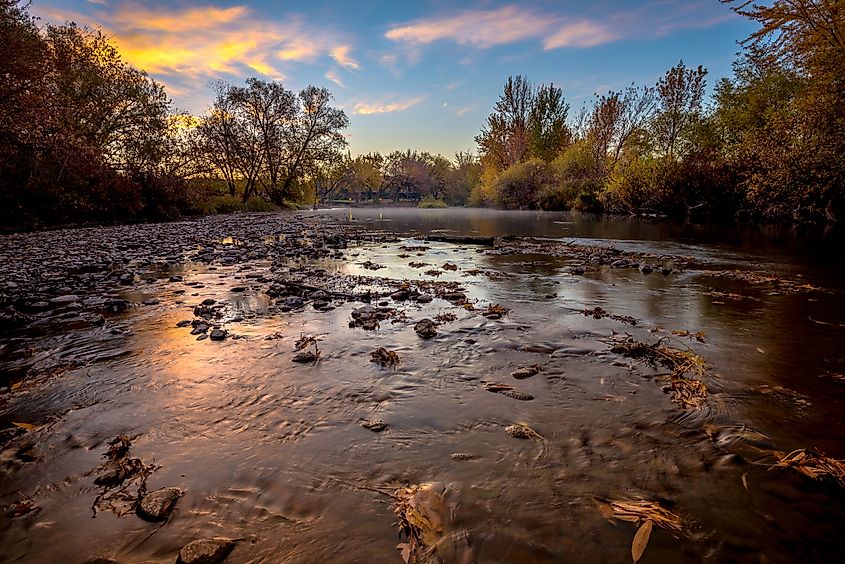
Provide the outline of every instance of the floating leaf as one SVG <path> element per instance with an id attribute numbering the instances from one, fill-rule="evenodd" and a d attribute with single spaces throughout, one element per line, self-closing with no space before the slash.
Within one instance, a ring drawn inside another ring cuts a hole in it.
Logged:
<path id="1" fill-rule="evenodd" d="M 778 452 L 773 452 L 778 461 L 773 467 L 791 468 L 806 476 L 816 480 L 830 480 L 835 482 L 841 487 L 845 487 L 845 460 L 837 460 L 826 456 L 820 452 L 806 449 L 799 449 L 786 454 Z"/>
<path id="2" fill-rule="evenodd" d="M 632 543 L 631 552 L 634 563 L 639 562 L 649 541 L 653 526 L 653 522 L 651 519 L 647 519 L 640 527 L 636 533 Z"/>
<path id="3" fill-rule="evenodd" d="M 21 422 L 12 422 L 12 425 L 23 429 L 27 431 L 31 431 L 35 430 L 39 427 L 38 426 L 33 424 Z"/>

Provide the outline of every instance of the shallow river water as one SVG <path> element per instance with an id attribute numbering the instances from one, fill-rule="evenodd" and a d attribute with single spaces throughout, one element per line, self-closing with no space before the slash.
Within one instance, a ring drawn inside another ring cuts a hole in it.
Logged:
<path id="1" fill-rule="evenodd" d="M 172 562 L 185 542 L 214 535 L 240 539 L 228 562 L 402 562 L 391 488 L 427 482 L 443 484 L 452 515 L 435 557 L 448 562 L 629 562 L 636 525 L 609 516 L 605 500 L 653 500 L 682 518 L 682 533 L 655 528 L 641 562 L 828 562 L 838 559 L 845 522 L 845 494 L 835 483 L 816 482 L 789 469 L 772 467 L 776 453 L 811 447 L 837 459 L 845 458 L 845 272 L 831 237 L 783 231 L 706 229 L 560 214 L 471 210 L 357 209 L 205 219 L 177 224 L 54 232 L 0 237 L 4 291 L 10 304 L 27 270 L 38 270 L 41 282 L 33 284 L 26 321 L 0 332 L 0 427 L 7 433 L 0 459 L 0 562 Z M 306 295 L 305 307 L 286 311 L 266 291 L 275 275 L 303 266 L 318 267 L 329 277 L 363 277 L 355 291 L 380 287 L 380 279 L 461 283 L 468 307 L 437 298 L 429 303 L 384 299 L 403 314 L 374 330 L 349 327 L 351 312 L 363 304 L 336 298 L 318 311 Z M 119 434 L 132 438 L 131 454 L 156 467 L 146 480 L 149 491 L 171 485 L 185 490 L 172 515 L 162 524 L 91 508 L 102 489 L 93 482 L 109 441 Z M 667 368 L 609 351 L 625 332 L 642 343 L 662 342 L 698 354 L 706 363 L 707 401 L 696 410 L 684 409 L 665 392 Z M 672 272 L 613 267 L 572 258 L 475 244 L 424 240 L 433 234 L 520 238 L 672 256 Z M 317 239 L 322 221 L 341 227 L 349 244 L 336 255 L 284 260 L 272 251 L 293 218 L 312 229 L 303 240 Z M 55 279 L 43 257 L 55 253 L 94 263 L 94 244 L 108 239 L 111 264 L 88 275 L 90 295 Z M 224 307 L 225 341 L 201 340 L 179 324 L 206 298 Z M 321 358 L 315 363 L 293 363 L 295 341 L 303 335 L 316 336 Z M 457 318 L 440 324 L 433 340 L 414 333 L 414 322 L 450 312 Z M 715 275 L 726 270 L 760 273 L 791 282 L 787 285 Z M 488 382 L 507 383 L 534 398 L 526 402 L 484 389 Z M 402 360 L 392 369 L 369 361 L 379 346 L 396 352 Z M 127 311 L 92 313 L 105 296 L 127 300 Z M 526 424 L 542 438 L 519 440 L 504 431 L 511 424 Z M 583 314 L 595 308 L 636 319 L 636 325 Z M 510 309 L 500 320 L 479 314 L 492 303 Z M 520 380 L 510 373 L 537 364 L 540 373 Z M 198 261 L 196 251 L 206 238 L 215 252 Z M 388 428 L 374 433 L 360 423 L 382 419 Z M 239 246 L 264 249 L 226 260 Z M 62 294 L 79 295 L 75 303 L 48 300 Z M 151 259 L 142 244 L 122 244 L 150 237 Z M 134 276 L 120 284 L 113 273 L 126 270 Z M 101 274 L 114 282 L 90 282 Z"/>

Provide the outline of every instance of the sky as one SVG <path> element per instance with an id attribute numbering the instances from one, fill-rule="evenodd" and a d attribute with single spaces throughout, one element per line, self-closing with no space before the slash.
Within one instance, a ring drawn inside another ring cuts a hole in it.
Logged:
<path id="1" fill-rule="evenodd" d="M 739 50 L 738 42 L 754 30 L 753 25 L 716 0 L 537 0 L 533 1 L 361 0 L 330 1 L 248 0 L 34 0 L 30 9 L 46 23 L 74 22 L 101 30 L 114 39 L 125 59 L 163 83 L 178 108 L 201 116 L 212 101 L 210 82 L 221 78 L 240 84 L 249 76 L 281 81 L 289 89 L 298 90 L 309 84 L 327 87 L 351 120 L 347 133 L 351 154 L 412 148 L 451 156 L 458 150 L 475 150 L 475 139 L 509 75 L 523 74 L 536 83 L 552 83 L 562 88 L 574 113 L 597 94 L 634 84 L 651 85 L 682 58 L 688 67 L 702 65 L 709 70 L 708 85 L 731 73 L 731 64 Z"/>

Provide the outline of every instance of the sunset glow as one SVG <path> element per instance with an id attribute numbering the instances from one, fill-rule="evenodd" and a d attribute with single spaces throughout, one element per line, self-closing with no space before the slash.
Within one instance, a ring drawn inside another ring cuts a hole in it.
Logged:
<path id="1" fill-rule="evenodd" d="M 249 76 L 281 81 L 294 90 L 310 84 L 330 87 L 339 106 L 360 118 L 351 122 L 349 140 L 353 154 L 408 145 L 446 154 L 473 148 L 473 138 L 498 93 L 501 82 L 510 74 L 525 73 L 534 81 L 560 84 L 574 109 L 591 99 L 593 95 L 633 83 L 652 83 L 678 59 L 709 67 L 712 78 L 729 74 L 736 43 L 749 32 L 749 24 L 715 1 L 607 1 L 591 5 L 574 2 L 553 3 L 480 2 L 452 10 L 437 2 L 405 3 L 376 2 L 361 6 L 319 1 L 296 5 L 265 1 L 228 1 L 194 0 L 138 2 L 119 0 L 35 0 L 33 10 L 46 22 L 61 23 L 67 20 L 102 30 L 113 38 L 125 59 L 163 83 L 179 108 L 199 115 L 205 112 L 211 99 L 208 82 L 221 78 L 237 81 Z"/>

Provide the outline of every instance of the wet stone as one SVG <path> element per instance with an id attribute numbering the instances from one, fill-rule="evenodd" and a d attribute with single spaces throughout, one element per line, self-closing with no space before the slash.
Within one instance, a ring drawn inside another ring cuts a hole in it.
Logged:
<path id="1" fill-rule="evenodd" d="M 521 367 L 511 373 L 511 376 L 517 379 L 523 379 L 531 377 L 539 373 L 539 368 L 535 365 L 525 367 Z"/>
<path id="2" fill-rule="evenodd" d="M 49 303 L 54 306 L 60 306 L 70 304 L 76 302 L 80 300 L 79 296 L 71 294 L 55 297 L 49 300 Z"/>
<path id="3" fill-rule="evenodd" d="M 292 362 L 304 364 L 307 363 L 312 363 L 316 362 L 319 358 L 318 354 L 312 351 L 306 351 L 298 354 L 293 357 Z"/>
<path id="4" fill-rule="evenodd" d="M 140 517 L 146 520 L 153 521 L 161 521 L 166 519 L 170 514 L 183 493 L 181 489 L 174 487 L 167 487 L 151 492 L 145 495 L 140 502 L 137 508 L 137 512 Z"/>
<path id="5" fill-rule="evenodd" d="M 407 290 L 398 290 L 390 295 L 391 299 L 395 301 L 404 301 L 410 299 L 410 292 Z"/>
<path id="6" fill-rule="evenodd" d="M 380 432 L 386 430 L 388 426 L 387 423 L 380 419 L 371 419 L 361 423 L 361 426 L 371 431 L 376 432 Z"/>
<path id="7" fill-rule="evenodd" d="M 232 539 L 217 537 L 205 539 L 193 541 L 185 545 L 180 551 L 177 560 L 177 564 L 217 564 L 225 560 L 235 547 L 236 541 Z"/>
<path id="8" fill-rule="evenodd" d="M 214 328 L 211 332 L 209 336 L 212 341 L 221 341 L 225 340 L 227 336 L 227 332 L 225 330 L 218 328 Z"/>
<path id="9" fill-rule="evenodd" d="M 427 318 L 421 320 L 415 324 L 414 329 L 418 336 L 425 339 L 429 339 L 435 337 L 437 334 L 437 325 L 431 320 Z"/>

